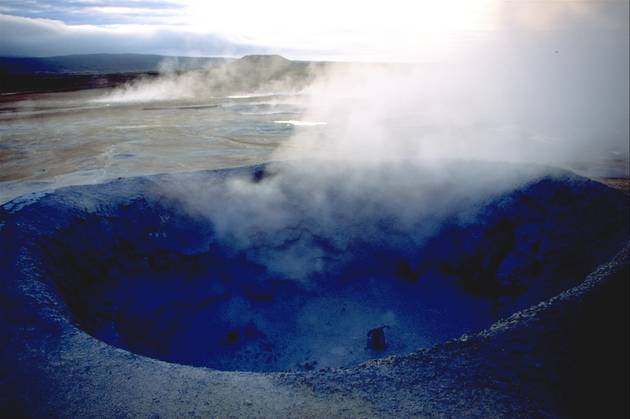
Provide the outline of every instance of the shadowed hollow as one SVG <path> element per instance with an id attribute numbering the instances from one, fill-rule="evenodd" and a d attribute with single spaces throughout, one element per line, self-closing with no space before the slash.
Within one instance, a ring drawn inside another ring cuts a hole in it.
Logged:
<path id="1" fill-rule="evenodd" d="M 81 329 L 114 346 L 166 361 L 225 370 L 266 371 L 313 369 L 354 365 L 371 358 L 406 353 L 488 326 L 498 319 L 566 289 L 616 250 L 623 239 L 623 200 L 603 185 L 560 171 L 505 164 L 453 162 L 443 172 L 404 164 L 369 169 L 337 166 L 324 175 L 320 167 L 277 165 L 224 171 L 164 176 L 155 182 L 138 179 L 123 180 L 103 186 L 69 188 L 52 196 L 47 216 L 59 223 L 53 232 L 38 241 L 42 265 L 69 310 L 68 315 Z M 321 174 L 315 177 L 305 176 L 310 170 Z"/>

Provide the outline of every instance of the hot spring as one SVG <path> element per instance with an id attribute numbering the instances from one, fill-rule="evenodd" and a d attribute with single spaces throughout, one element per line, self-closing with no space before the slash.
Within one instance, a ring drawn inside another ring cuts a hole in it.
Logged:
<path id="1" fill-rule="evenodd" d="M 280 163 L 246 168 L 121 179 L 106 184 L 69 187 L 46 194 L 21 198 L 2 206 L 0 236 L 12 245 L 4 260 L 28 260 L 16 278 L 32 277 L 46 288 L 57 313 L 87 333 L 111 345 L 159 360 L 223 370 L 259 372 L 347 367 L 374 358 L 408 353 L 488 326 L 500 318 L 552 296 L 573 285 L 620 248 L 627 233 L 627 201 L 603 185 L 561 170 L 525 165 L 455 161 L 424 165 L 407 163 L 362 165 Z"/>

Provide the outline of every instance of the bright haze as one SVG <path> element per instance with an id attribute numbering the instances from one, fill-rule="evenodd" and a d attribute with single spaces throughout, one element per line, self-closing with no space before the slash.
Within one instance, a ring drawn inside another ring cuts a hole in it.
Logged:
<path id="1" fill-rule="evenodd" d="M 301 2 L 286 0 L 209 2 L 200 0 L 69 0 L 3 0 L 0 4 L 0 55 L 45 56 L 82 53 L 124 52 L 181 55 L 241 55 L 243 51 L 280 53 L 290 58 L 380 61 L 438 61 L 456 57 L 468 50 L 516 42 L 536 44 L 541 51 L 571 53 L 577 46 L 592 53 L 599 47 L 627 57 L 628 2 L 624 0 L 547 0 L 537 1 L 515 0 L 511 1 L 499 0 L 340 1 L 328 0 Z"/>

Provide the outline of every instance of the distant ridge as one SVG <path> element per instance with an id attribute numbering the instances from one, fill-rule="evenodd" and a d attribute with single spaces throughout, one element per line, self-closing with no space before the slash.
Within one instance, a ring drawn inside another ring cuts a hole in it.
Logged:
<path id="1" fill-rule="evenodd" d="M 314 69 L 321 69 L 324 64 L 301 61 L 292 61 L 279 55 L 247 55 L 239 59 L 211 57 L 184 57 L 138 54 L 89 54 L 47 57 L 0 57 L 0 92 L 5 97 L 0 97 L 0 101 L 15 100 L 18 94 L 25 94 L 79 90 L 95 88 L 111 88 L 141 78 L 158 77 L 160 72 L 166 69 L 177 71 L 197 71 L 205 77 L 207 87 L 219 92 L 252 91 L 264 85 L 282 84 L 285 88 L 299 88 L 312 79 Z"/>
<path id="2" fill-rule="evenodd" d="M 84 55 L 75 55 L 44 57 L 0 57 L 0 75 L 55 74 L 98 74 L 140 72 L 151 72 L 158 71 L 165 60 L 171 60 L 176 64 L 176 68 L 189 69 L 195 69 L 202 68 L 210 64 L 224 63 L 233 60 L 224 58 L 212 57 L 190 57 L 168 56 L 145 54 L 86 54 Z"/>
<path id="3" fill-rule="evenodd" d="M 275 54 L 268 54 L 270 55 L 262 54 L 254 54 L 250 55 L 245 55 L 237 61 L 241 62 L 258 63 L 263 63 L 267 64 L 271 63 L 280 64 L 289 64 L 291 61 L 283 56 Z"/>

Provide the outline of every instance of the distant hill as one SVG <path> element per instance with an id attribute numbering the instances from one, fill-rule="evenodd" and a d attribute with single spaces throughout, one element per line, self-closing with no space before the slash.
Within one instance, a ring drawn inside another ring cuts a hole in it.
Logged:
<path id="1" fill-rule="evenodd" d="M 313 79 L 315 71 L 323 68 L 326 64 L 304 61 L 292 61 L 278 55 L 248 55 L 219 67 L 220 77 L 212 77 L 212 70 L 210 70 L 210 79 L 219 80 L 212 88 L 216 91 L 250 91 L 258 89 L 265 85 L 273 89 L 274 84 L 283 88 L 291 88 L 298 89 Z"/>
<path id="2" fill-rule="evenodd" d="M 208 57 L 179 57 L 155 55 L 129 54 L 88 54 L 40 58 L 32 57 L 0 57 L 0 93 L 4 93 L 5 98 L 0 97 L 0 100 L 12 100 L 14 94 L 24 94 L 78 90 L 95 88 L 114 87 L 130 82 L 140 77 L 145 78 L 158 77 L 160 72 L 166 69 L 177 71 L 192 71 L 206 80 L 205 87 L 217 93 L 251 91 L 266 87 L 270 89 L 299 89 L 313 79 L 315 73 L 324 68 L 327 64 L 303 61 L 292 61 L 278 55 L 248 55 L 239 59 Z"/>
<path id="3" fill-rule="evenodd" d="M 137 54 L 89 54 L 85 55 L 75 55 L 48 57 L 0 57 L 0 75 L 55 74 L 102 74 L 140 72 L 151 72 L 158 71 L 163 62 L 172 62 L 175 68 L 185 70 L 203 68 L 210 64 L 225 63 L 231 59 L 212 57 L 183 57 Z"/>

